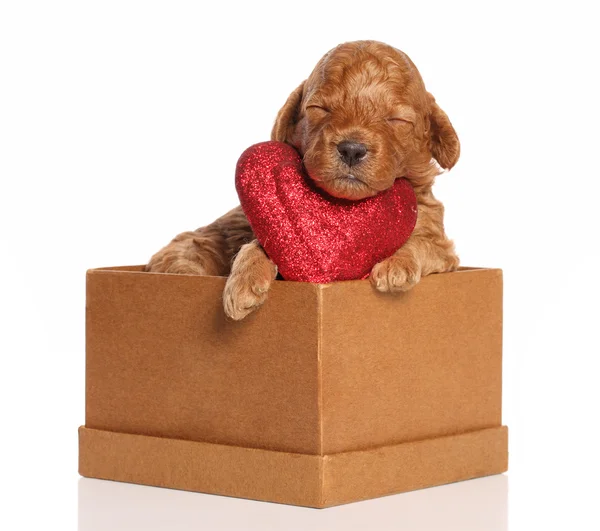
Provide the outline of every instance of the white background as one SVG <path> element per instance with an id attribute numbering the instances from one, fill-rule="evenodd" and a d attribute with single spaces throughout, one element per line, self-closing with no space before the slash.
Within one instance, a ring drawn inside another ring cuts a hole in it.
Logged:
<path id="1" fill-rule="evenodd" d="M 598 181 L 598 42 L 594 2 L 308 2 L 121 2 L 56 2 L 0 1 L 0 311 L 0 381 L 2 484 L 11 493 L 3 495 L 0 528 L 9 529 L 61 528 L 85 531 L 104 529 L 453 529 L 468 530 L 600 529 L 597 512 L 599 461 L 597 434 L 599 395 Z M 232 175 L 239 154 L 251 144 L 267 139 L 277 110 L 323 54 L 339 42 L 366 38 L 387 42 L 407 52 L 419 68 L 428 87 L 454 123 L 462 143 L 462 158 L 451 172 L 438 178 L 437 193 L 446 205 L 448 234 L 455 240 L 464 265 L 502 267 L 505 272 L 505 329 L 504 422 L 510 426 L 510 472 L 506 475 L 320 511 L 83 479 L 77 476 L 77 427 L 84 422 L 84 278 L 87 267 L 143 263 L 176 233 L 203 225 L 237 204 Z"/>

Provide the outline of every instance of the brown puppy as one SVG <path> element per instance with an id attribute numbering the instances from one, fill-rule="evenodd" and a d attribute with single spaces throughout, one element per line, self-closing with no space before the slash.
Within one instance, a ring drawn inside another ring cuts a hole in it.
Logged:
<path id="1" fill-rule="evenodd" d="M 318 185 L 334 196 L 355 200 L 371 196 L 392 186 L 396 178 L 405 177 L 412 183 L 418 202 L 418 220 L 413 233 L 403 247 L 392 256 L 374 266 L 370 278 L 373 287 L 382 292 L 402 292 L 411 288 L 426 274 L 456 270 L 459 262 L 452 243 L 444 233 L 442 204 L 434 198 L 431 189 L 440 168 L 449 169 L 457 162 L 460 150 L 459 140 L 447 116 L 427 91 L 416 67 L 405 54 L 387 45 L 373 41 L 358 41 L 340 45 L 323 57 L 307 80 L 292 93 L 276 118 L 271 138 L 295 146 L 302 155 L 307 172 Z M 263 303 L 277 270 L 256 240 L 239 206 L 206 227 L 179 235 L 151 259 L 146 271 L 208 275 L 229 275 L 223 296 L 225 313 L 233 319 L 241 319 Z"/>

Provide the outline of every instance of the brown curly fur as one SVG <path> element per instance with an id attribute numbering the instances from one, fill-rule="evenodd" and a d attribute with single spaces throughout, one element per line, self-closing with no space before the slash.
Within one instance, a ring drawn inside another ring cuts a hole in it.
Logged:
<path id="1" fill-rule="evenodd" d="M 391 186 L 397 177 L 405 177 L 411 182 L 417 196 L 419 212 L 415 230 L 407 242 L 394 255 L 374 266 L 370 278 L 375 289 L 384 292 L 402 292 L 411 288 L 426 274 L 456 270 L 459 262 L 452 243 L 445 235 L 443 224 L 443 206 L 432 194 L 432 185 L 441 168 L 449 169 L 457 163 L 460 151 L 459 140 L 447 116 L 427 91 L 416 67 L 404 53 L 385 44 L 373 41 L 358 41 L 343 44 L 332 50 L 321 59 L 308 79 L 292 92 L 277 116 L 270 138 L 295 146 L 302 155 L 307 172 L 316 183 L 332 195 L 355 200 L 371 196 Z M 234 319 L 241 319 L 263 303 L 277 271 L 256 240 L 241 208 L 237 207 L 211 224 L 192 232 L 184 232 L 153 256 L 146 271 L 229 276 L 224 293 L 225 314 Z M 342 161 L 336 145 L 345 140 L 363 143 L 368 149 L 366 158 L 351 168 Z"/>

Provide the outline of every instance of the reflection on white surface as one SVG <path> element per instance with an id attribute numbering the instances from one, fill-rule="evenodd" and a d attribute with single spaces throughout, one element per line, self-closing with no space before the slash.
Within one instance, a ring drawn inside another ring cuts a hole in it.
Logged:
<path id="1" fill-rule="evenodd" d="M 508 478 L 504 474 L 320 510 L 180 491 L 83 478 L 79 479 L 79 531 L 129 531 L 138 529 L 147 531 L 170 530 L 282 530 L 384 530 L 502 531 L 507 531 L 507 502 Z"/>

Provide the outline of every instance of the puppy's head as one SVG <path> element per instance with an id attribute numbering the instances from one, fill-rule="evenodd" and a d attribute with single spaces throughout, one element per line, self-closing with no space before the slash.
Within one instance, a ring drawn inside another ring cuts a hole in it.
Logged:
<path id="1" fill-rule="evenodd" d="M 294 91 L 278 114 L 272 133 L 272 139 L 291 144 L 299 150 L 309 176 L 322 188 L 333 196 L 356 200 L 371 196 L 392 186 L 397 177 L 406 177 L 416 186 L 430 184 L 438 171 L 433 159 L 443 168 L 449 169 L 457 162 L 460 149 L 459 140 L 447 116 L 427 91 L 418 71 L 407 55 L 391 47 L 374 41 L 359 41 L 340 45 L 323 57 L 307 80 Z"/>

